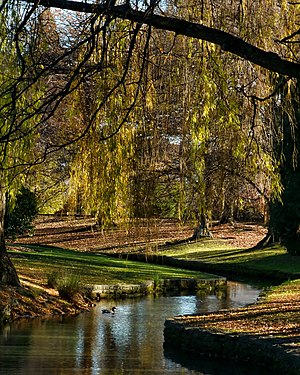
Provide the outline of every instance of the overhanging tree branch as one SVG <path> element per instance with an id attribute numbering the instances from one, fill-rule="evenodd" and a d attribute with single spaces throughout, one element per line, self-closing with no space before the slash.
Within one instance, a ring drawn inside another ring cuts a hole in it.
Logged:
<path id="1" fill-rule="evenodd" d="M 130 7 L 128 3 L 120 5 L 108 7 L 106 3 L 94 4 L 83 2 L 68 0 L 40 0 L 39 5 L 73 11 L 89 13 L 104 14 L 108 14 L 112 17 L 116 18 L 125 19 L 143 24 L 150 25 L 155 28 L 173 32 L 177 34 L 207 41 L 220 46 L 222 50 L 232 53 L 259 66 L 269 70 L 289 77 L 300 78 L 300 64 L 283 59 L 276 53 L 266 51 L 249 43 L 238 37 L 223 31 L 200 24 L 173 17 L 155 14 L 151 12 L 135 10 Z M 33 0 L 25 0 L 26 2 L 33 3 Z"/>

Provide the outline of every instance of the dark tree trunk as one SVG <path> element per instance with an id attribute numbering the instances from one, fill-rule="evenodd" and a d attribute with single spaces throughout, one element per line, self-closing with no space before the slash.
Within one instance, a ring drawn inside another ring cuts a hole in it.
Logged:
<path id="1" fill-rule="evenodd" d="M 195 229 L 193 234 L 191 238 L 191 240 L 194 240 L 206 237 L 212 237 L 212 235 L 210 231 L 209 230 L 208 222 L 205 214 L 203 213 L 200 215 L 199 224 Z"/>
<path id="2" fill-rule="evenodd" d="M 280 113 L 277 118 L 278 124 L 282 126 L 282 141 L 276 140 L 275 151 L 279 160 L 281 160 L 280 169 L 280 174 L 283 191 L 281 198 L 270 203 L 270 211 L 269 230 L 267 236 L 255 247 L 260 247 L 274 243 L 279 243 L 286 247 L 289 253 L 295 255 L 300 255 L 300 237 L 299 233 L 300 217 L 300 122 L 300 107 L 299 96 L 300 90 L 298 81 L 294 88 L 290 88 L 291 98 L 289 109 L 289 115 L 280 108 Z M 283 90 L 282 96 L 287 95 Z"/>
<path id="3" fill-rule="evenodd" d="M 16 270 L 7 253 L 6 248 L 4 233 L 4 219 L 5 215 L 6 197 L 4 192 L 0 190 L 0 285 L 20 286 L 20 282 Z"/>
<path id="4" fill-rule="evenodd" d="M 233 210 L 233 204 L 226 201 L 225 201 L 221 215 L 220 219 L 219 220 L 219 224 L 222 224 L 233 223 L 234 219 Z"/>
<path id="5" fill-rule="evenodd" d="M 300 255 L 300 238 L 299 234 L 300 216 L 300 166 L 298 163 L 295 169 L 287 168 L 281 173 L 284 190 L 281 198 L 281 202 L 277 200 L 271 203 L 270 210 L 270 218 L 268 236 L 269 234 L 269 242 L 280 243 L 286 247 L 289 253 L 296 255 Z"/>

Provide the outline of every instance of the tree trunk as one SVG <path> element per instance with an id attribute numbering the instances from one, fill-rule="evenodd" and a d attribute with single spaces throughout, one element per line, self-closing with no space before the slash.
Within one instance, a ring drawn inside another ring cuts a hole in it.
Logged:
<path id="1" fill-rule="evenodd" d="M 282 124 L 282 140 L 277 140 L 277 143 L 274 145 L 278 160 L 281 160 L 280 169 L 280 175 L 283 188 L 283 192 L 280 198 L 270 203 L 270 211 L 269 230 L 267 236 L 255 247 L 260 247 L 274 243 L 279 243 L 286 247 L 289 253 L 295 255 L 300 255 L 300 237 L 299 233 L 300 219 L 300 124 L 300 105 L 299 101 L 300 95 L 300 80 L 295 85 L 295 87 L 289 88 L 291 97 L 289 104 L 289 114 L 280 108 L 277 119 L 278 125 Z M 281 94 L 284 98 L 287 94 L 284 90 Z"/>
<path id="2" fill-rule="evenodd" d="M 6 196 L 4 191 L 0 189 L 0 285 L 20 286 L 20 282 L 16 270 L 7 253 L 6 248 L 4 233 L 4 222 L 6 202 Z"/>
<path id="3" fill-rule="evenodd" d="M 300 166 L 298 163 L 294 170 L 288 169 L 282 171 L 282 181 L 284 189 L 281 199 L 282 201 L 276 201 L 271 203 L 269 229 L 268 233 L 270 238 L 268 243 L 272 240 L 273 243 L 279 243 L 286 247 L 289 253 L 295 255 L 300 255 L 300 238 L 299 234 L 300 216 Z"/>
<path id="4" fill-rule="evenodd" d="M 208 222 L 205 214 L 203 212 L 200 216 L 199 224 L 195 229 L 193 234 L 191 238 L 191 240 L 194 240 L 205 237 L 212 237 L 212 235 L 210 231 L 209 230 Z"/>
<path id="5" fill-rule="evenodd" d="M 234 219 L 233 210 L 233 205 L 232 203 L 225 200 L 222 211 L 221 216 L 219 220 L 219 224 L 222 224 L 233 223 Z"/>

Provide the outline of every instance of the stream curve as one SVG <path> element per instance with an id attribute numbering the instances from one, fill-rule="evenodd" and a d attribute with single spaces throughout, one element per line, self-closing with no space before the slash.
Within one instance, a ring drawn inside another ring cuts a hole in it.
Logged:
<path id="1" fill-rule="evenodd" d="M 62 317 L 55 319 L 38 319 L 15 323 L 2 328 L 0 339 L 0 375 L 25 375 L 33 374 L 37 375 L 68 374 L 90 375 L 99 374 L 103 375 L 126 374 L 130 375 L 141 374 L 203 374 L 210 375 L 225 374 L 224 370 L 228 364 L 214 362 L 209 364 L 206 359 L 199 362 L 195 357 L 178 361 L 163 351 L 163 330 L 165 319 L 177 315 L 204 313 L 229 308 L 237 308 L 256 301 L 261 291 L 261 287 L 235 282 L 228 282 L 228 289 L 210 294 L 202 292 L 192 295 L 161 296 L 157 297 L 152 295 L 147 297 L 114 301 L 101 300 L 92 311 L 83 313 L 75 317 Z M 235 374 L 251 375 L 256 374 L 255 370 L 248 367 L 238 374 L 229 368 L 228 373 Z M 118 306 L 115 314 L 102 314 L 102 308 L 109 308 L 114 305 Z"/>

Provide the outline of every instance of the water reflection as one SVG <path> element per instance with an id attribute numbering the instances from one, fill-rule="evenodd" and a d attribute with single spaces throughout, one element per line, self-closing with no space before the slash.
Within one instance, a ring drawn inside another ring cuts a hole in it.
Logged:
<path id="1" fill-rule="evenodd" d="M 165 350 L 164 355 L 172 361 L 179 364 L 189 370 L 188 374 L 218 375 L 271 375 L 269 370 L 254 364 L 242 363 L 238 363 L 232 360 L 227 361 L 224 359 L 214 359 L 204 356 L 198 355 L 197 357 L 183 353 L 177 353 L 166 351 Z"/>
<path id="2" fill-rule="evenodd" d="M 134 299 L 108 303 L 104 301 L 100 303 L 91 312 L 82 314 L 76 317 L 66 317 L 49 321 L 42 320 L 16 324 L 3 330 L 0 340 L 0 375 L 13 374 L 78 374 L 82 375 L 109 374 L 216 374 L 218 372 L 202 372 L 201 368 L 178 363 L 175 359 L 163 354 L 163 326 L 166 318 L 177 315 L 211 312 L 225 308 L 238 307 L 255 301 L 259 293 L 259 289 L 239 283 L 230 283 L 227 291 L 209 295 L 202 293 L 196 295 L 168 296 L 156 298 L 152 296 L 141 299 Z M 114 304 L 118 307 L 115 315 L 104 315 L 101 310 Z"/>

